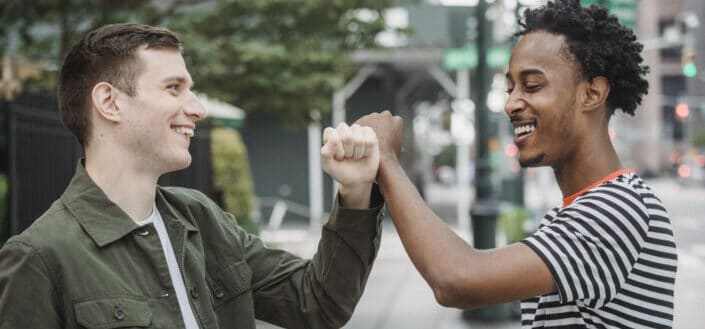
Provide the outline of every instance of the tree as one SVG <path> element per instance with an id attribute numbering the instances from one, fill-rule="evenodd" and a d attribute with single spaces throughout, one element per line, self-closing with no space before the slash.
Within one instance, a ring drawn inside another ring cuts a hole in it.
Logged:
<path id="1" fill-rule="evenodd" d="M 170 26 L 181 32 L 186 44 L 185 53 L 198 87 L 210 94 L 238 105 L 249 112 L 258 111 L 272 112 L 280 115 L 283 122 L 302 124 L 309 121 L 309 114 L 313 109 L 325 113 L 330 111 L 332 91 L 341 85 L 351 68 L 346 56 L 351 50 L 373 46 L 376 34 L 384 28 L 382 11 L 391 4 L 391 0 L 238 0 L 218 1 L 217 6 L 191 12 L 170 21 Z M 359 15 L 364 10 L 365 15 Z"/>
<path id="2" fill-rule="evenodd" d="M 315 110 L 325 113 L 330 112 L 332 91 L 343 83 L 351 68 L 346 56 L 351 50 L 374 46 L 374 38 L 385 26 L 382 11 L 397 1 L 391 0 L 219 0 L 215 1 L 189 0 L 154 1 L 132 0 L 113 1 L 105 0 L 8 0 L 0 17 L 0 49 L 7 49 L 7 36 L 10 28 L 18 33 L 21 41 L 17 51 L 23 56 L 48 63 L 49 67 L 57 68 L 68 48 L 85 32 L 103 24 L 128 21 L 167 26 L 180 34 L 185 44 L 185 58 L 200 91 L 238 105 L 249 112 L 265 111 L 279 114 L 285 123 L 303 124 L 308 121 L 310 111 Z M 51 71 L 31 84 L 53 92 L 57 72 Z"/>

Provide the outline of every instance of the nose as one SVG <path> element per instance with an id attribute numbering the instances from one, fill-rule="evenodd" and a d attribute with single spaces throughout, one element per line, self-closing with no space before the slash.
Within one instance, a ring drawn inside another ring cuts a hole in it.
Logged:
<path id="1" fill-rule="evenodd" d="M 189 116 L 194 118 L 194 122 L 199 121 L 205 118 L 207 114 L 206 108 L 197 96 L 192 91 L 188 91 L 190 92 L 189 98 L 184 106 L 184 112 Z"/>
<path id="2" fill-rule="evenodd" d="M 510 117 L 515 114 L 522 110 L 525 105 L 525 103 L 519 96 L 517 91 L 513 90 L 508 95 L 505 105 L 504 109 L 506 114 Z"/>

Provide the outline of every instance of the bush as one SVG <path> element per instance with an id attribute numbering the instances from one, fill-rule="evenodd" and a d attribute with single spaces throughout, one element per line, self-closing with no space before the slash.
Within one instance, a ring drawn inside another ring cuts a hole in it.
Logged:
<path id="1" fill-rule="evenodd" d="M 499 218 L 499 224 L 506 236 L 509 243 L 517 242 L 525 238 L 527 235 L 524 230 L 524 223 L 531 218 L 531 214 L 526 208 L 520 207 L 510 207 L 503 211 L 502 212 Z"/>
<path id="2" fill-rule="evenodd" d="M 219 195 L 220 206 L 226 211 L 235 215 L 239 224 L 249 233 L 257 234 L 259 230 L 256 220 L 252 215 L 254 203 L 253 196 L 253 184 L 246 148 L 238 132 L 232 128 L 222 127 L 214 127 L 211 132 L 211 148 L 214 186 Z"/>
<path id="3" fill-rule="evenodd" d="M 693 146 L 697 147 L 698 148 L 705 148 L 705 129 L 699 128 L 701 129 L 694 129 L 692 140 Z"/>

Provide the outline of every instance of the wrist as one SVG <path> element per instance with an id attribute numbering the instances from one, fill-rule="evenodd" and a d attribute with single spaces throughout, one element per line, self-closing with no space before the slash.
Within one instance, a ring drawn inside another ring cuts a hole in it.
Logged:
<path id="1" fill-rule="evenodd" d="M 400 171 L 404 174 L 404 170 L 396 156 L 389 156 L 381 159 L 378 171 L 377 178 L 377 183 L 379 184 L 382 195 L 386 197 L 387 188 L 389 185 L 389 180 L 393 180 L 393 177 L 398 177 Z"/>
<path id="2" fill-rule="evenodd" d="M 341 205 L 346 208 L 359 209 L 369 209 L 371 193 L 373 182 L 359 182 L 361 183 L 344 184 L 339 185 L 338 191 L 341 201 Z"/>

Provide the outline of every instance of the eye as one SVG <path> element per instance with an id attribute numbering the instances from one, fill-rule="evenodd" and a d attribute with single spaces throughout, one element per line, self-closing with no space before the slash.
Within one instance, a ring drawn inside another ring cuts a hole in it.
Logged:
<path id="1" fill-rule="evenodd" d="M 174 91 L 178 91 L 179 87 L 179 85 L 177 84 L 171 84 L 167 85 L 166 89 Z"/>
<path id="2" fill-rule="evenodd" d="M 538 90 L 542 87 L 541 86 L 540 84 L 528 84 L 526 85 L 525 86 L 525 90 L 528 92 L 533 92 Z"/>

